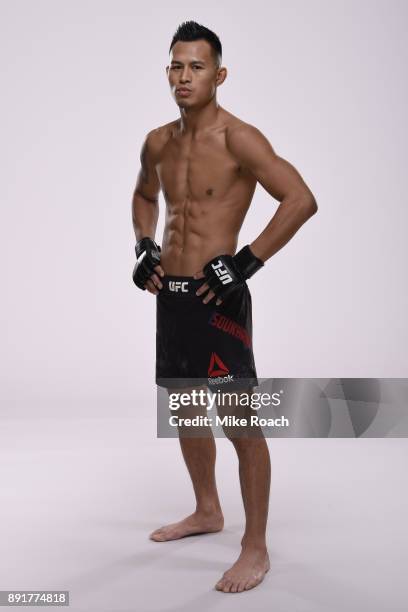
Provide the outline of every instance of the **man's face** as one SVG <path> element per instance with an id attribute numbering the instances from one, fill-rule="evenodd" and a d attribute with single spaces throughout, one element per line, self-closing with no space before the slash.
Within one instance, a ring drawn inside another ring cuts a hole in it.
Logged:
<path id="1" fill-rule="evenodd" d="M 179 107 L 184 108 L 199 107 L 209 101 L 214 95 L 218 82 L 217 80 L 218 70 L 210 44 L 205 40 L 199 40 L 188 42 L 178 41 L 173 47 L 170 54 L 170 65 L 166 67 L 166 70 L 172 94 Z"/>

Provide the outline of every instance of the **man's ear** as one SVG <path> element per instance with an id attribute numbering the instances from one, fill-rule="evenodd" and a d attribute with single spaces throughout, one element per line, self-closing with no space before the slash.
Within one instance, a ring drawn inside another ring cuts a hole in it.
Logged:
<path id="1" fill-rule="evenodd" d="M 227 68 L 225 67 L 221 67 L 218 71 L 218 73 L 216 79 L 216 85 L 218 86 L 222 84 L 225 80 L 227 76 Z"/>

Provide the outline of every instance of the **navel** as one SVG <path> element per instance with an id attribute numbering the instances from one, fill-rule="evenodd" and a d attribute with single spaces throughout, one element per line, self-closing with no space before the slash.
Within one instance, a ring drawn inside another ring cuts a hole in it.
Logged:
<path id="1" fill-rule="evenodd" d="M 210 196 L 213 195 L 213 190 L 214 189 L 210 188 L 206 190 L 206 194 Z"/>

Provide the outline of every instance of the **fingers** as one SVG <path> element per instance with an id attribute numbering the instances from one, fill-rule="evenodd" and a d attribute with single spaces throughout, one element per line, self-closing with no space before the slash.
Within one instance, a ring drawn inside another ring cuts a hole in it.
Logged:
<path id="1" fill-rule="evenodd" d="M 203 303 L 206 304 L 215 296 L 214 292 L 211 290 L 210 290 L 203 300 Z"/>
<path id="2" fill-rule="evenodd" d="M 199 296 L 208 291 L 209 287 L 209 285 L 205 283 L 206 284 L 201 285 L 196 292 L 196 295 Z"/>
<path id="3" fill-rule="evenodd" d="M 205 276 L 203 271 L 201 270 L 197 272 L 193 275 L 194 280 L 195 279 L 205 278 L 203 277 Z"/>
<path id="4" fill-rule="evenodd" d="M 145 288 L 151 293 L 155 295 L 159 294 L 159 290 L 163 288 L 163 285 L 158 275 L 164 276 L 164 272 L 160 265 L 154 267 L 155 273 L 152 274 L 145 284 Z"/>
<path id="5" fill-rule="evenodd" d="M 157 274 L 152 274 L 150 278 L 150 279 L 153 283 L 158 289 L 161 289 L 163 286 Z"/>
<path id="6" fill-rule="evenodd" d="M 196 291 L 196 295 L 199 296 L 203 294 L 204 293 L 208 292 L 204 299 L 203 298 L 203 303 L 206 304 L 212 299 L 216 297 L 214 292 L 212 290 L 208 291 L 210 287 L 207 283 L 204 283 L 204 284 L 200 286 L 198 290 Z M 220 305 L 223 301 L 219 298 L 217 298 L 216 303 L 216 305 Z"/>
<path id="7" fill-rule="evenodd" d="M 155 295 L 156 295 L 160 292 L 159 291 L 150 278 L 149 278 L 145 284 L 145 288 L 151 293 Z"/>
<path id="8" fill-rule="evenodd" d="M 155 271 L 145 283 L 145 288 L 151 293 L 158 296 L 159 290 L 163 288 L 163 284 L 159 278 L 164 276 L 163 268 L 158 264 L 154 269 Z M 202 284 L 196 292 L 196 295 L 199 296 L 207 292 L 208 292 L 203 299 L 203 303 L 206 304 L 212 300 L 216 296 L 207 283 Z M 199 271 L 192 276 L 197 279 L 204 277 L 203 271 Z M 221 305 L 222 301 L 220 298 L 216 298 L 216 305 Z"/>
<path id="9" fill-rule="evenodd" d="M 164 272 L 163 268 L 159 265 L 158 265 L 154 267 L 155 272 L 162 277 L 163 277 L 165 273 Z"/>

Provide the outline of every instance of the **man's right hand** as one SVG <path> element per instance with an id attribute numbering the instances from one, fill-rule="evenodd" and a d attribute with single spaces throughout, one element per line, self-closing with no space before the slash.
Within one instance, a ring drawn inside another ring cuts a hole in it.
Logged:
<path id="1" fill-rule="evenodd" d="M 146 289 L 153 294 L 157 295 L 162 287 L 162 284 L 159 277 L 164 277 L 164 272 L 160 264 L 160 257 L 161 249 L 150 237 L 145 237 L 136 243 L 135 249 L 137 261 L 133 271 L 133 282 L 142 290 Z"/>

